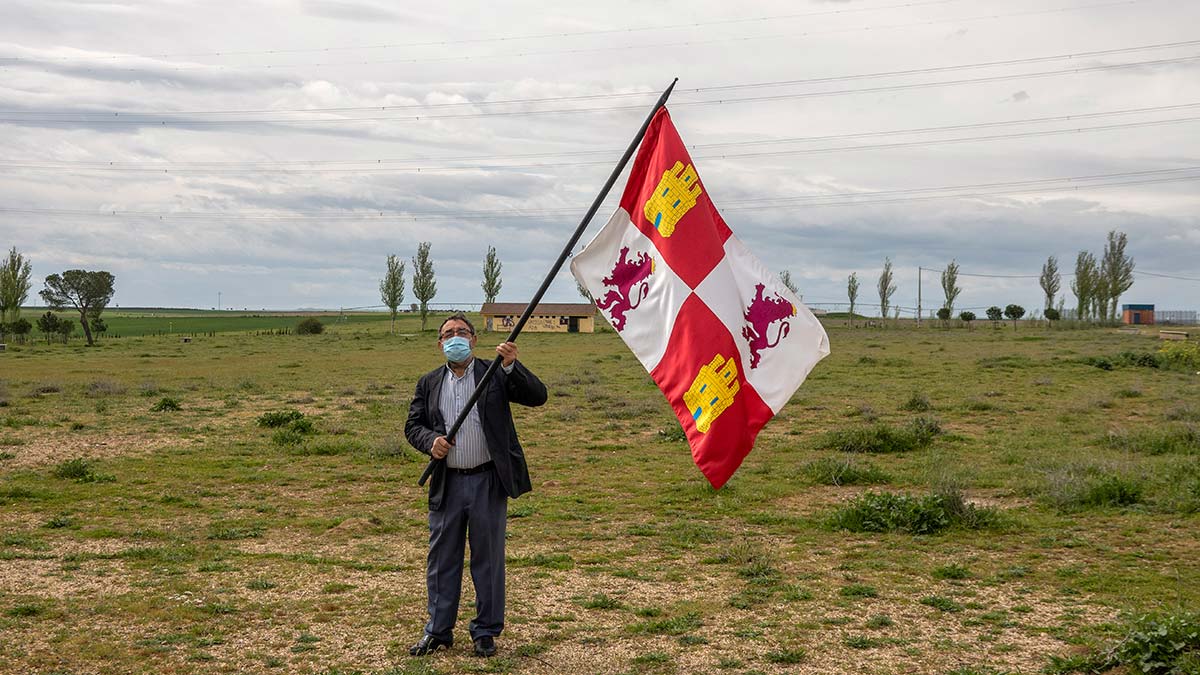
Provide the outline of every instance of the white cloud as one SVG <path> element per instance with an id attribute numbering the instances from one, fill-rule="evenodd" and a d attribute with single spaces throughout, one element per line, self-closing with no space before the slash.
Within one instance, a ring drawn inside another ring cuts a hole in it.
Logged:
<path id="1" fill-rule="evenodd" d="M 418 241 L 431 241 L 444 302 L 477 302 L 483 254 L 495 244 L 505 264 L 504 300 L 529 297 L 640 121 L 651 96 L 489 106 L 494 101 L 654 91 L 680 76 L 671 112 L 688 144 L 796 138 L 1058 116 L 1195 102 L 1200 98 L 1196 63 L 917 89 L 737 103 L 737 97 L 928 82 L 1183 56 L 1187 50 L 1155 50 L 1077 60 L 729 92 L 688 91 L 727 84 L 796 80 L 1022 58 L 1191 39 L 1200 7 L 1177 6 L 1171 19 L 1138 4 L 1026 16 L 1003 16 L 1046 9 L 1032 0 L 1009 3 L 994 20 L 966 3 L 679 28 L 553 37 L 555 33 L 650 27 L 819 11 L 841 5 L 692 3 L 684 16 L 675 7 L 630 3 L 578 6 L 525 2 L 411 10 L 365 0 L 303 0 L 284 13 L 276 3 L 244 2 L 237 13 L 218 13 L 200 2 L 78 3 L 13 1 L 0 8 L 0 57 L 9 57 L 0 91 L 0 118 L 42 120 L 3 125 L 0 158 L 10 161 L 174 163 L 174 172 L 0 168 L 0 207 L 81 210 L 93 215 L 0 214 L 0 244 L 28 252 L 39 276 L 74 266 L 103 267 L 116 273 L 120 304 L 212 306 L 220 289 L 233 307 L 357 306 L 377 303 L 376 284 L 387 253 L 411 256 Z M 858 271 L 867 292 L 885 255 L 896 262 L 902 305 L 915 304 L 916 267 L 937 267 L 955 257 L 967 273 L 1036 274 L 1047 255 L 1057 255 L 1065 272 L 1080 247 L 1099 251 L 1107 229 L 1125 230 L 1139 269 L 1194 276 L 1200 243 L 1195 182 L 816 208 L 797 203 L 768 210 L 737 210 L 744 200 L 1004 182 L 1200 165 L 1195 146 L 1196 122 L 1099 132 L 850 152 L 696 160 L 709 192 L 738 236 L 773 269 L 790 269 L 809 300 L 843 298 L 847 273 Z M 967 304 L 1040 303 L 1036 281 L 971 279 L 963 294 Z M 1192 303 L 1195 286 L 1138 277 L 1134 295 L 1162 306 Z M 360 168 L 397 158 L 421 159 L 422 172 L 315 172 L 296 161 L 359 162 L 323 168 Z M 495 165 L 516 154 L 602 152 L 528 159 L 520 169 L 429 171 L 452 157 L 471 157 L 462 166 Z M 440 115 L 573 107 L 613 107 L 602 113 L 444 118 Z M 97 111 L 159 111 L 139 125 L 97 117 L 87 124 L 49 123 Z M 165 219 L 105 216 L 104 210 L 227 213 L 229 218 Z M 454 216 L 345 220 L 346 212 L 425 213 L 442 209 Z M 1193 116 L 1185 110 L 1101 119 L 1093 124 Z M 986 129 L 883 138 L 908 141 L 1002 132 Z M 547 299 L 575 300 L 574 283 L 559 279 Z M 298 119 L 304 123 L 211 124 L 220 119 Z M 297 111 L 354 107 L 375 110 L 204 114 L 196 111 Z M 1083 121 L 1011 129 L 1074 128 Z M 880 139 L 849 139 L 825 145 L 868 144 Z M 393 119 L 330 123 L 344 116 Z M 489 42 L 487 37 L 546 35 Z M 721 97 L 724 105 L 687 105 Z M 293 217 L 329 213 L 328 221 Z M 761 148 L 821 147 L 795 143 Z"/>

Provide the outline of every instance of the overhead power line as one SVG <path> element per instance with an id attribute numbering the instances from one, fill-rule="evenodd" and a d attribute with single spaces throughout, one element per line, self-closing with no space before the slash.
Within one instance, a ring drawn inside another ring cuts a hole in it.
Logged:
<path id="1" fill-rule="evenodd" d="M 570 114 L 639 110 L 645 107 L 640 105 L 512 111 L 489 111 L 469 113 L 402 116 L 244 119 L 228 120 L 138 119 L 121 118 L 121 113 L 113 113 L 113 118 L 81 119 L 60 119 L 25 117 L 0 117 L 0 123 L 51 125 L 95 125 L 118 124 L 154 126 L 196 126 L 274 124 L 309 124 L 396 121 L 411 121 Z M 840 90 L 726 98 L 696 101 L 681 101 L 671 104 L 673 108 L 796 99 L 940 87 L 1034 78 L 1175 64 L 1200 60 L 1200 55 L 1190 55 L 1184 57 L 1073 68 L 932 82 L 913 83 Z"/>
<path id="2" fill-rule="evenodd" d="M 755 197 L 723 200 L 717 205 L 722 211 L 797 208 L 918 201 L 929 199 L 960 198 L 1066 190 L 1090 189 L 1180 181 L 1200 180 L 1200 165 L 1172 168 L 977 184 L 935 186 L 897 190 L 857 192 L 770 198 Z M 192 219 L 294 222 L 309 221 L 457 219 L 493 220 L 519 218 L 551 218 L 580 213 L 583 207 L 568 207 L 549 209 L 531 209 L 511 208 L 461 211 L 391 212 L 382 210 L 362 211 L 352 213 L 315 211 L 280 213 L 102 210 L 28 208 L 13 206 L 2 206 L 0 213 L 50 216 L 147 218 L 163 220 L 187 220 Z M 841 199 L 843 201 L 808 203 L 784 203 L 820 200 Z M 948 192 L 942 195 L 929 195 L 933 192 Z"/>
<path id="3" fill-rule="evenodd" d="M 252 50 L 225 50 L 219 51 L 134 54 L 124 54 L 88 57 L 58 57 L 58 60 L 110 60 L 132 57 L 152 59 L 161 58 L 186 58 L 338 52 L 487 43 L 495 43 L 542 39 L 686 29 L 745 23 L 767 22 L 819 16 L 851 14 L 957 3 L 970 0 L 924 0 L 924 1 L 869 7 L 855 7 L 809 12 L 671 24 L 576 31 L 567 31 L 399 43 L 389 43 L 369 45 L 350 45 L 310 48 Z M 23 60 L 18 57 L 0 57 L 0 61 L 9 60 Z"/>
<path id="4" fill-rule="evenodd" d="M 658 43 L 638 42 L 631 44 L 598 47 L 516 52 L 493 54 L 481 54 L 395 59 L 368 60 L 322 63 L 265 64 L 252 67 L 269 70 L 353 66 L 406 64 L 471 61 L 475 59 L 524 58 L 535 56 L 557 56 L 620 51 L 624 53 L 649 49 L 659 50 L 741 42 L 759 42 L 783 39 L 799 39 L 819 36 L 901 29 L 953 23 L 963 23 L 1019 17 L 1045 15 L 1136 4 L 1144 0 L 1114 0 L 1082 5 L 1043 9 L 916 21 L 896 24 L 862 26 L 851 28 L 795 32 Z M 226 66 L 203 64 L 177 66 L 168 69 L 178 71 L 205 69 L 225 70 Z M 10 62 L 16 65 L 24 65 L 32 61 L 26 57 L 18 57 L 26 60 Z M 107 56 L 102 58 L 110 60 L 129 57 Z M 126 68 L 128 72 L 137 68 Z"/>
<path id="5" fill-rule="evenodd" d="M 438 173 L 474 171 L 537 170 L 611 164 L 609 160 L 507 164 L 500 163 L 472 165 L 425 164 L 418 166 L 397 166 L 379 161 L 368 167 L 343 168 L 293 166 L 288 168 L 261 166 L 251 169 L 178 167 L 126 167 L 115 164 L 86 166 L 78 165 L 67 166 L 38 162 L 0 162 L 0 171 L 7 169 L 29 169 L 118 172 L 146 172 L 166 174 L 199 173 L 204 174 L 257 173 L 293 174 L 320 173 Z M 963 137 L 815 148 L 802 148 L 749 152 L 727 152 L 716 154 L 697 154 L 692 157 L 696 160 L 720 160 L 761 158 L 816 154 L 909 148 L 973 142 L 982 142 L 1131 129 L 1143 127 L 1199 122 L 1200 116 L 1092 126 Z M 906 133 L 928 133 L 918 130 L 912 131 L 879 132 L 879 135 Z M 781 143 L 805 142 L 807 138 L 775 141 Z M 763 142 L 753 141 L 746 145 L 760 146 Z M 720 146 L 739 146 L 739 143 L 725 143 Z M 852 134 L 847 137 L 861 137 L 866 134 Z"/>
<path id="6" fill-rule="evenodd" d="M 1200 282 L 1200 278 L 1191 277 L 1168 274 L 1141 271 L 1135 269 L 1133 273 L 1139 275 L 1161 278 L 1189 281 Z"/>
<path id="7" fill-rule="evenodd" d="M 431 104 L 411 104 L 309 108 L 275 108 L 208 110 L 119 111 L 109 110 L 52 111 L 46 110 L 0 110 L 0 114 L 41 115 L 89 115 L 108 116 L 131 115 L 149 116 L 158 115 L 199 115 L 366 112 L 396 110 L 431 110 L 455 108 L 556 103 L 605 99 L 642 98 L 659 95 L 657 89 L 635 92 L 619 92 L 550 97 L 452 102 Z M 809 85 L 877 78 L 932 74 L 937 73 L 1088 58 L 1137 52 L 1197 46 L 1200 40 L 1183 41 L 1013 59 L 856 74 L 677 89 L 678 94 L 693 94 L 724 91 Z"/>

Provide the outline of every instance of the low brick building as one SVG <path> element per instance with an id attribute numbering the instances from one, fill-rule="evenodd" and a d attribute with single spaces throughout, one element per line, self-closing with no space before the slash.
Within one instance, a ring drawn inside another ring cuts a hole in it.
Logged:
<path id="1" fill-rule="evenodd" d="M 1123 323 L 1129 325 L 1151 325 L 1155 324 L 1155 306 L 1151 304 L 1126 304 L 1122 306 L 1122 313 Z"/>
<path id="2" fill-rule="evenodd" d="M 528 332 L 595 332 L 596 307 L 589 303 L 540 303 L 522 329 Z M 512 329 L 526 308 L 524 303 L 484 303 L 480 312 L 483 317 L 485 330 L 506 332 Z"/>

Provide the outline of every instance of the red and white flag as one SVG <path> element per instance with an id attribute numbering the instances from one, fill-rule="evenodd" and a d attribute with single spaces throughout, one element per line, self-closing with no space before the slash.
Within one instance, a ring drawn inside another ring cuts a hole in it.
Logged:
<path id="1" fill-rule="evenodd" d="M 830 353 L 827 335 L 817 319 L 732 233 L 716 209 L 664 107 L 654 117 L 641 144 L 618 209 L 594 239 L 572 261 L 571 270 L 652 377 L 671 404 L 687 436 L 696 465 L 716 489 L 724 485 L 750 451 L 760 430 L 788 401 L 818 361 Z"/>

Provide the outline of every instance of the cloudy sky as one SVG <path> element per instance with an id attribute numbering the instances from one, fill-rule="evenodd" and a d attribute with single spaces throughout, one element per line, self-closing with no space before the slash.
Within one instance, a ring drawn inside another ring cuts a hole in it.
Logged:
<path id="1" fill-rule="evenodd" d="M 679 77 L 669 107 L 708 192 L 736 234 L 773 269 L 790 271 L 807 303 L 845 302 L 846 275 L 859 273 L 862 302 L 877 302 L 875 283 L 885 256 L 894 261 L 899 289 L 892 302 L 916 306 L 918 268 L 939 269 L 954 258 L 965 275 L 959 307 L 1043 303 L 1035 277 L 1046 258 L 1057 255 L 1070 307 L 1069 276 L 1080 249 L 1100 253 L 1108 230 L 1125 231 L 1140 274 L 1122 301 L 1156 303 L 1160 309 L 1200 309 L 1200 282 L 1159 276 L 1200 277 L 1200 3 L 1174 0 L 794 0 L 786 2 L 400 3 L 377 0 L 246 0 L 230 10 L 187 0 L 4 0 L 0 10 L 0 247 L 15 246 L 32 260 L 36 280 L 68 268 L 105 269 L 116 274 L 119 306 L 215 307 L 279 308 L 372 306 L 388 253 L 410 259 L 420 241 L 431 241 L 439 288 L 435 302 L 478 303 L 484 252 L 494 245 L 504 265 L 502 301 L 528 300 L 660 91 Z M 564 271 L 546 299 L 578 301 L 573 280 Z M 925 307 L 941 302 L 936 273 L 924 273 Z M 619 186 L 583 237 L 586 243 L 613 210 Z"/>

